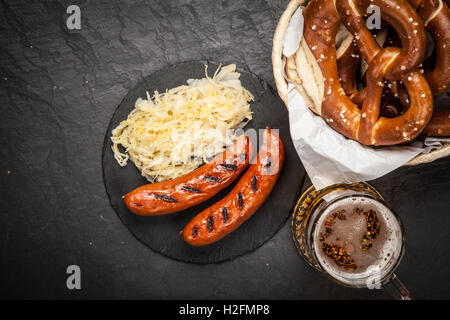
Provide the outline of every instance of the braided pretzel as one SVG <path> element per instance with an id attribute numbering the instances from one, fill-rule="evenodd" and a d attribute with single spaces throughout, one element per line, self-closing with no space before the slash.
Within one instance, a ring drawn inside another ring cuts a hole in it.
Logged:
<path id="1" fill-rule="evenodd" d="M 339 56 L 340 47 L 337 53 L 337 62 L 339 75 L 339 79 L 345 92 L 354 103 L 361 107 L 364 100 L 367 94 L 367 88 L 360 90 L 357 89 L 356 71 L 357 71 L 359 63 L 361 63 L 360 71 L 362 75 L 364 75 L 368 67 L 364 60 L 360 59 L 359 53 L 356 46 L 356 42 L 350 34 L 353 45 L 346 48 L 343 54 Z M 400 115 L 409 107 L 409 97 L 405 87 L 396 81 L 389 81 L 386 89 L 382 96 L 381 114 L 385 117 L 392 117 Z M 381 46 L 387 41 L 391 44 L 401 45 L 400 41 L 394 41 L 399 39 L 397 38 L 391 38 L 387 39 L 388 29 L 384 29 L 376 35 L 376 42 Z"/>
<path id="2" fill-rule="evenodd" d="M 420 15 L 433 38 L 435 45 L 435 58 L 434 69 L 425 67 L 425 71 L 424 75 L 427 80 L 434 95 L 445 92 L 450 86 L 450 35 L 448 31 L 450 27 L 450 12 L 446 4 L 439 0 L 408 0 Z M 360 106 L 365 97 L 367 90 L 356 91 L 356 73 L 354 71 L 359 60 L 351 61 L 349 55 L 355 56 L 354 47 L 353 50 L 347 50 L 346 54 L 348 57 L 343 56 L 337 60 L 339 73 L 341 80 L 342 86 L 353 102 Z M 388 84 L 390 93 L 394 95 L 399 100 L 393 99 L 388 94 L 382 106 L 382 116 L 393 117 L 402 114 L 409 106 L 409 97 L 406 88 L 400 83 L 393 81 Z M 450 136 L 450 110 L 435 110 L 428 124 L 423 131 L 424 134 L 432 136 Z M 387 40 L 390 45 L 399 46 L 401 45 L 399 37 L 391 37 Z M 428 59 L 423 65 L 428 66 L 433 65 L 433 59 Z M 348 88 L 348 84 L 355 84 Z M 379 36 L 376 41 L 379 43 Z"/>
<path id="3" fill-rule="evenodd" d="M 435 43 L 435 48 L 434 52 L 436 56 L 435 61 L 434 69 L 426 68 L 424 75 L 428 82 L 432 91 L 435 95 L 446 92 L 450 87 L 450 11 L 448 7 L 449 1 L 445 4 L 442 0 L 408 0 L 417 11 L 422 18 Z M 427 135 L 436 136 L 450 136 L 450 110 L 434 110 L 431 120 L 423 132 Z"/>
<path id="4" fill-rule="evenodd" d="M 441 0 L 408 0 L 418 13 L 423 20 L 434 41 L 435 45 L 436 62 L 433 70 L 429 69 L 426 70 L 424 75 L 434 95 L 445 92 L 450 86 L 450 32 L 450 12 L 446 4 Z"/>
<path id="5" fill-rule="evenodd" d="M 432 111 L 432 96 L 431 91 L 424 77 L 417 69 L 425 55 L 425 33 L 422 21 L 406 0 L 361 0 L 356 7 L 352 0 L 336 0 L 336 6 L 333 0 L 312 0 L 304 11 L 305 26 L 304 37 L 318 64 L 324 77 L 325 92 L 322 104 L 321 115 L 335 130 L 348 137 L 368 145 L 391 145 L 405 142 L 414 139 L 423 129 L 429 121 Z M 366 72 L 367 93 L 360 110 L 345 93 L 338 78 L 335 43 L 336 32 L 341 20 L 355 38 L 362 56 L 369 66 Z M 378 5 L 383 13 L 384 20 L 395 28 L 402 42 L 402 48 L 390 47 L 381 49 L 366 26 L 361 14 L 371 3 Z M 393 118 L 379 117 L 381 97 L 385 80 L 402 80 L 410 96 L 410 106 L 403 115 Z"/>
<path id="6" fill-rule="evenodd" d="M 359 63 L 361 62 L 360 71 L 363 76 L 367 70 L 368 66 L 360 57 L 357 47 L 356 41 L 352 35 L 349 35 L 349 37 L 344 43 L 350 41 L 352 45 L 342 46 L 337 50 L 337 62 L 340 82 L 345 92 L 354 103 L 361 107 L 367 93 L 367 88 L 360 90 L 357 89 L 356 71 L 357 72 Z M 385 43 L 387 34 L 387 29 L 383 29 L 382 31 L 375 35 L 377 43 L 381 46 Z M 388 85 L 392 92 L 396 87 L 394 81 L 388 83 Z M 384 116 L 385 105 L 382 106 L 382 113 Z M 389 116 L 393 116 L 392 112 L 388 111 L 387 113 Z M 399 114 L 396 108 L 395 115 Z"/>

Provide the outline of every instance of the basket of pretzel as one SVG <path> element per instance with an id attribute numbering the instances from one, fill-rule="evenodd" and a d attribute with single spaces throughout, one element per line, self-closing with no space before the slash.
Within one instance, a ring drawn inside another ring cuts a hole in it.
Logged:
<path id="1" fill-rule="evenodd" d="M 309 109 L 324 119 L 329 126 L 344 136 L 367 146 L 379 147 L 401 145 L 423 137 L 442 137 L 443 146 L 428 153 L 420 154 L 406 164 L 411 165 L 428 162 L 450 155 L 450 123 L 450 109 L 446 109 L 450 84 L 450 20 L 449 1 L 433 0 L 291 0 L 280 19 L 274 35 L 272 57 L 274 76 L 279 95 L 287 106 L 288 84 L 293 83 Z M 283 56 L 283 40 L 291 18 L 299 7 L 303 7 L 303 35 L 296 52 L 288 57 Z M 369 17 L 372 23 L 376 13 L 381 17 L 377 28 L 370 28 Z"/>

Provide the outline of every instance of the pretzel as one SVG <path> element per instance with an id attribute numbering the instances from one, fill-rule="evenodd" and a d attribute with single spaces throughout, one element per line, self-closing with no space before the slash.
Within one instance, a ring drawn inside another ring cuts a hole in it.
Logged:
<path id="1" fill-rule="evenodd" d="M 432 116 L 429 122 L 422 132 L 424 134 L 427 136 L 437 136 L 446 137 L 450 136 L 450 109 L 438 109 L 434 108 Z M 407 92 L 404 86 L 400 83 L 396 83 L 392 87 L 392 93 L 396 95 L 400 103 L 395 103 L 398 101 L 389 101 L 394 103 L 396 105 L 389 105 L 391 111 L 395 114 L 402 114 L 409 106 L 409 97 Z M 429 68 L 427 73 L 425 70 L 425 77 L 433 78 L 435 79 L 437 78 L 430 75 L 434 73 Z M 435 95 L 440 93 L 432 90 Z M 424 67 L 427 63 L 426 61 Z M 436 66 L 438 63 L 436 61 Z M 441 74 L 443 72 L 438 72 Z"/>
<path id="2" fill-rule="evenodd" d="M 321 115 L 334 129 L 347 137 L 368 145 L 393 145 L 413 140 L 424 128 L 432 116 L 432 95 L 428 84 L 418 68 L 425 56 L 425 33 L 422 21 L 407 0 L 363 0 L 358 2 L 357 7 L 352 0 L 336 0 L 336 6 L 333 0 L 311 0 L 303 12 L 305 22 L 304 37 L 322 72 L 324 79 L 324 94 L 321 111 Z M 341 21 L 354 36 L 363 59 L 370 65 L 366 72 L 366 93 L 361 110 L 352 102 L 343 89 L 339 79 L 336 57 L 335 40 L 336 33 Z M 392 47 L 380 48 L 367 28 L 361 14 L 371 4 L 378 5 L 386 22 L 394 27 L 400 37 L 402 44 L 401 48 Z M 400 116 L 392 118 L 380 117 L 380 104 L 385 80 L 395 81 L 402 80 L 409 94 L 410 102 L 408 110 Z"/>
<path id="3" fill-rule="evenodd" d="M 422 18 L 425 26 L 432 36 L 434 43 L 434 47 L 433 56 L 427 59 L 424 63 L 424 75 L 427 80 L 434 95 L 437 95 L 446 92 L 450 87 L 450 11 L 447 4 L 440 0 L 408 0 Z M 434 109 L 432 116 L 428 124 L 423 131 L 424 134 L 430 136 L 450 136 L 450 110 L 440 110 Z M 396 89 L 398 94 L 402 97 L 408 96 L 403 86 L 399 85 Z M 402 102 L 403 108 L 407 108 L 403 100 Z"/>
<path id="4" fill-rule="evenodd" d="M 417 11 L 423 20 L 426 27 L 430 33 L 434 41 L 435 47 L 434 49 L 435 59 L 434 69 L 426 68 L 424 74 L 434 95 L 446 92 L 450 87 L 450 11 L 448 7 L 449 1 L 447 0 L 447 4 L 440 0 L 408 0 Z M 432 136 L 450 136 L 450 110 L 434 110 L 432 117 L 429 123 L 422 133 Z M 426 61 L 423 65 L 428 66 L 433 64 Z"/>
<path id="5" fill-rule="evenodd" d="M 429 84 L 432 91 L 435 95 L 445 92 L 450 86 L 450 12 L 446 4 L 441 0 L 408 0 L 418 13 L 424 22 L 424 26 L 428 29 L 434 41 L 435 46 L 434 50 L 436 57 L 435 65 L 433 69 L 429 68 L 425 70 L 424 76 Z"/>
<path id="6" fill-rule="evenodd" d="M 342 51 L 336 53 L 337 57 L 337 64 L 339 76 L 339 80 L 345 92 L 355 104 L 360 105 L 359 100 L 355 101 L 354 98 L 357 97 L 359 92 L 357 88 L 356 74 L 360 58 L 354 38 L 350 35 L 346 40 L 347 43 L 338 50 Z"/>
<path id="7" fill-rule="evenodd" d="M 357 48 L 357 44 L 353 36 L 349 34 L 349 37 L 337 51 L 337 61 L 339 76 L 339 80 L 345 92 L 354 103 L 361 107 L 367 93 L 367 89 L 357 90 L 357 84 L 356 75 L 358 68 L 358 66 L 361 62 L 360 71 L 362 75 L 364 75 L 368 67 L 367 63 L 361 59 Z M 402 106 L 397 106 L 393 109 L 392 100 L 389 96 L 388 101 L 382 105 L 382 115 L 384 116 L 391 117 L 399 115 L 401 110 L 406 109 Z M 387 28 L 376 34 L 376 40 L 379 45 L 383 45 L 387 39 Z M 393 94 L 398 95 L 398 93 L 393 91 L 397 89 L 396 80 L 388 84 L 390 90 Z M 406 97 L 402 95 L 403 100 L 400 102 L 404 103 L 404 99 L 408 97 L 406 92 Z M 345 46 L 346 42 L 350 43 Z"/>
<path id="8" fill-rule="evenodd" d="M 345 92 L 354 103 L 361 107 L 367 93 L 367 87 L 361 90 L 357 90 L 357 84 L 356 71 L 361 62 L 360 73 L 364 75 L 368 67 L 364 60 L 360 59 L 359 53 L 356 47 L 356 42 L 350 34 L 350 36 L 353 46 L 346 47 L 344 52 L 340 56 L 341 46 L 337 52 L 337 59 L 339 79 Z M 409 97 L 405 87 L 396 81 L 389 81 L 386 89 L 382 96 L 381 115 L 385 117 L 394 117 L 402 114 L 409 108 Z M 402 46 L 398 37 L 388 36 L 388 29 L 384 28 L 379 33 L 375 34 L 377 43 L 382 46 L 386 43 L 396 46 Z"/>
<path id="9" fill-rule="evenodd" d="M 426 136 L 435 136 L 446 137 L 450 136 L 450 110 L 443 110 L 437 109 L 439 110 L 434 110 L 432 117 L 423 132 Z"/>
<path id="10" fill-rule="evenodd" d="M 448 31 L 450 27 L 450 12 L 446 4 L 438 0 L 408 0 L 419 14 L 424 22 L 424 26 L 429 30 L 435 43 L 435 47 L 434 51 L 435 59 L 429 58 L 423 65 L 428 66 L 433 65 L 433 59 L 435 68 L 425 67 L 424 75 L 427 80 L 434 95 L 447 91 L 450 86 L 450 34 Z M 382 106 L 382 116 L 392 117 L 400 115 L 405 112 L 409 106 L 409 96 L 404 85 L 395 81 L 388 83 L 389 91 L 399 100 L 397 101 L 391 97 L 387 96 L 386 101 Z M 423 133 L 430 136 L 450 136 L 450 110 L 437 110 L 435 109 L 427 126 L 424 128 Z M 366 90 L 362 90 L 358 92 L 346 88 L 345 84 L 348 83 L 356 82 L 356 73 L 350 73 L 354 70 L 355 66 L 349 66 L 350 62 L 347 58 L 342 60 L 338 59 L 338 65 L 339 75 L 343 74 L 347 77 L 342 78 L 341 82 L 345 91 L 350 97 L 354 103 L 361 105 L 365 97 Z M 387 40 L 390 45 L 399 46 L 401 45 L 399 37 L 391 37 Z M 352 63 L 356 65 L 358 61 Z"/>

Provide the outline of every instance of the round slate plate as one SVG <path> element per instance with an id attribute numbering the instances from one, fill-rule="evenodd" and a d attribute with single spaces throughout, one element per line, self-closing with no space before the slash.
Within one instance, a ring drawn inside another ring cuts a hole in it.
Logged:
<path id="1" fill-rule="evenodd" d="M 111 131 L 131 112 L 138 97 L 146 98 L 146 91 L 153 93 L 154 89 L 164 93 L 166 88 L 172 88 L 186 83 L 187 78 L 204 78 L 204 66 L 207 62 L 210 76 L 216 69 L 218 64 L 204 61 L 191 61 L 169 66 L 145 78 L 130 91 L 115 111 L 106 133 L 102 159 L 104 183 L 112 206 L 122 221 L 137 238 L 152 249 L 176 260 L 199 263 L 214 263 L 234 258 L 260 246 L 279 230 L 291 213 L 299 194 L 305 173 L 291 140 L 289 130 L 288 113 L 283 103 L 278 97 L 275 91 L 261 79 L 249 72 L 240 70 L 242 84 L 255 96 L 255 101 L 251 103 L 254 118 L 245 128 L 263 129 L 267 126 L 278 129 L 285 144 L 286 156 L 285 164 L 278 181 L 268 200 L 264 204 L 252 217 L 239 228 L 219 242 L 203 247 L 192 247 L 184 242 L 179 233 L 195 215 L 227 195 L 238 179 L 232 185 L 204 203 L 179 213 L 164 216 L 146 217 L 137 216 L 128 211 L 122 200 L 121 196 L 148 182 L 142 176 L 131 161 L 124 167 L 120 167 L 114 158 L 111 148 Z"/>

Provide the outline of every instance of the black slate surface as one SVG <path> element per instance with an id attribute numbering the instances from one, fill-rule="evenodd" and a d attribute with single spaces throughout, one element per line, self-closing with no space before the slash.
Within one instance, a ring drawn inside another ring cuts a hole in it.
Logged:
<path id="1" fill-rule="evenodd" d="M 247 222 L 222 240 L 210 245 L 201 247 L 193 247 L 184 242 L 179 232 L 186 226 L 193 217 L 226 196 L 238 182 L 239 178 L 228 187 L 207 201 L 184 211 L 169 215 L 148 217 L 134 215 L 127 208 L 122 199 L 123 195 L 148 182 L 131 162 L 126 167 L 120 167 L 114 157 L 111 147 L 112 130 L 123 121 L 134 108 L 134 104 L 138 97 L 146 98 L 146 92 L 163 92 L 168 88 L 173 88 L 186 83 L 189 78 L 199 79 L 204 77 L 206 64 L 211 75 L 220 66 L 216 63 L 205 61 L 187 61 L 168 66 L 148 76 L 131 89 L 114 113 L 106 133 L 102 160 L 104 183 L 112 206 L 123 222 L 135 236 L 150 248 L 166 256 L 180 261 L 200 263 L 215 263 L 229 260 L 253 250 L 272 237 L 282 226 L 292 211 L 298 197 L 306 174 L 297 155 L 290 137 L 288 111 L 276 93 L 264 80 L 245 70 L 236 69 L 240 72 L 240 80 L 243 86 L 252 93 L 254 99 L 251 103 L 252 119 L 244 128 L 251 136 L 252 132 L 261 135 L 265 127 L 277 130 L 285 144 L 285 163 L 276 185 L 269 198 Z M 254 145 L 257 149 L 262 140 L 255 137 Z"/>
<path id="2" fill-rule="evenodd" d="M 82 30 L 71 34 L 64 29 L 66 7 L 73 1 L 22 1 L 0 0 L 0 102 L 2 118 L 0 124 L 0 162 L 0 298 L 196 298 L 355 299 L 378 299 L 387 297 L 379 290 L 355 290 L 338 286 L 311 269 L 297 254 L 292 241 L 288 222 L 264 245 L 247 254 L 223 263 L 202 265 L 179 262 L 156 253 L 137 240 L 121 222 L 110 205 L 102 182 L 101 151 L 105 132 L 112 114 L 128 91 L 148 75 L 164 66 L 187 60 L 209 60 L 238 64 L 261 77 L 274 87 L 270 58 L 273 33 L 277 22 L 288 1 L 105 1 L 77 1 L 82 13 Z M 402 218 L 406 231 L 406 253 L 397 273 L 416 298 L 450 298 L 450 257 L 445 250 L 450 237 L 450 157 L 415 167 L 404 167 L 374 182 Z M 66 285 L 66 267 L 72 264 L 80 265 L 82 275 L 82 290 L 67 290 Z"/>

